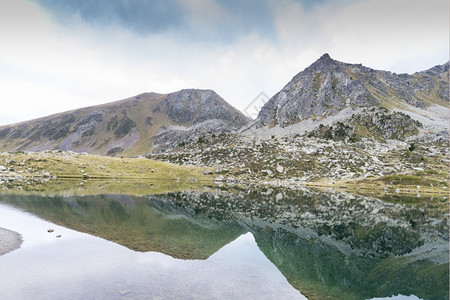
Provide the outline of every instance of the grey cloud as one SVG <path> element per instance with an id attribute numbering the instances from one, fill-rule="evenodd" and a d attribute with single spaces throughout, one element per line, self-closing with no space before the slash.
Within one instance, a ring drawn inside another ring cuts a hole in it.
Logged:
<path id="1" fill-rule="evenodd" d="M 53 13 L 59 22 L 64 23 L 72 16 L 78 14 L 84 20 L 92 25 L 101 26 L 109 26 L 114 25 L 126 28 L 141 34 L 157 33 L 185 26 L 184 13 L 177 0 L 152 1 L 140 0 L 81 0 L 77 1 L 69 0 L 34 0 Z"/>
<path id="2" fill-rule="evenodd" d="M 281 2 L 274 0 L 247 0 L 243 1 L 215 0 L 220 7 L 227 14 L 228 18 L 215 20 L 212 24 L 200 29 L 189 23 L 189 13 L 179 0 L 82 0 L 31 0 L 38 3 L 53 14 L 60 23 L 70 25 L 71 16 L 78 15 L 86 22 L 93 26 L 117 26 L 131 30 L 142 35 L 147 35 L 171 32 L 177 34 L 182 39 L 189 39 L 193 41 L 209 41 L 226 43 L 250 32 L 256 33 L 263 37 L 272 40 L 276 39 L 273 10 Z M 301 3 L 307 8 L 329 0 L 294 0 Z"/>

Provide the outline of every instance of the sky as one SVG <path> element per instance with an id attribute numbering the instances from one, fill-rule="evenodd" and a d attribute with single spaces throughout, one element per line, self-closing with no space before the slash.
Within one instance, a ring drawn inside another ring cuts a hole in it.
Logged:
<path id="1" fill-rule="evenodd" d="M 256 101 L 261 101 L 261 95 L 273 96 L 298 73 L 326 53 L 336 60 L 352 63 L 361 63 L 367 67 L 401 73 L 415 73 L 449 61 L 449 0 L 235 0 L 42 0 L 0 0 L 0 125 L 19 122 L 77 108 L 105 103 L 130 97 L 145 92 L 170 93 L 186 88 L 212 89 L 232 105 L 248 114 L 252 114 L 247 107 Z"/>

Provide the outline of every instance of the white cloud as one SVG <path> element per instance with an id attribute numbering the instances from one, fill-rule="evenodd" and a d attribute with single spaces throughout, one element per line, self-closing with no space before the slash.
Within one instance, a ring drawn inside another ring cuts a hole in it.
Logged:
<path id="1" fill-rule="evenodd" d="M 0 124 L 11 120 L 16 121 L 38 117 L 65 110 L 117 100 L 143 92 L 147 89 L 165 92 L 173 91 L 177 87 L 184 87 L 190 83 L 190 79 L 180 79 L 175 68 L 162 72 L 163 66 L 148 59 L 134 59 L 133 51 L 126 53 L 127 48 L 134 47 L 133 42 L 138 40 L 128 33 L 94 32 L 80 22 L 73 28 L 61 27 L 53 23 L 46 13 L 36 5 L 22 0 L 0 2 L 0 35 L 4 41 L 0 58 L 0 65 L 4 66 L 0 71 L 0 96 L 3 114 L 11 117 L 0 120 Z M 156 42 L 145 42 L 147 48 L 157 47 L 156 55 L 161 55 L 167 47 Z"/>
<path id="2" fill-rule="evenodd" d="M 449 25 L 449 4 L 447 0 L 432 0 L 428 1 L 412 0 L 372 0 L 353 4 L 338 11 L 333 17 L 328 25 L 329 32 L 333 32 L 333 51 L 337 56 L 348 57 L 349 61 L 365 61 L 368 65 L 400 72 L 412 72 L 431 67 L 435 64 L 443 63 L 448 59 Z M 427 61 L 425 64 L 419 60 Z"/>
<path id="3" fill-rule="evenodd" d="M 27 25 L 11 32 L 7 38 L 9 42 L 3 50 L 0 63 L 9 67 L 0 69 L 0 81 L 3 116 L 16 116 L 15 121 L 38 117 L 66 110 L 113 101 L 148 91 L 167 93 L 186 88 L 212 88 L 238 108 L 242 109 L 263 89 L 273 94 L 281 86 L 271 83 L 269 71 L 278 60 L 276 48 L 270 43 L 256 35 L 244 37 L 231 45 L 208 45 L 196 43 L 182 45 L 163 36 L 142 37 L 126 30 L 92 29 L 78 19 L 73 20 L 72 26 L 67 28 L 56 25 L 39 7 L 22 0 L 14 2 L 15 6 L 8 8 L 12 15 L 28 15 Z M 2 31 L 6 28 L 15 28 L 23 19 L 12 18 L 6 21 L 3 18 Z M 11 121 L 10 117 L 0 119 L 0 124 Z M 5 6 L 0 3 L 0 11 L 4 11 Z"/>
<path id="4" fill-rule="evenodd" d="M 422 70 L 444 62 L 448 59 L 449 15 L 449 4 L 447 0 L 432 0 L 428 1 L 414 0 L 378 0 L 354 1 L 331 1 L 307 10 L 298 2 L 291 0 L 282 0 L 277 8 L 276 19 L 277 28 L 280 36 L 283 40 L 282 46 L 288 57 L 305 56 L 305 51 L 319 55 L 328 51 L 333 58 L 347 62 L 362 63 L 369 67 L 400 72 L 413 72 Z"/>
<path id="5" fill-rule="evenodd" d="M 333 58 L 350 62 L 361 62 L 370 67 L 399 71 L 418 71 L 448 60 L 448 2 L 435 0 L 430 1 L 382 0 L 324 2 L 311 8 L 306 8 L 292 0 L 273 1 L 273 8 L 277 38 L 272 40 L 256 33 L 241 35 L 228 44 L 196 41 L 190 42 L 188 37 L 181 40 L 174 37 L 171 33 L 144 36 L 125 29 L 98 27 L 91 27 L 79 18 L 68 20 L 66 26 L 59 25 L 39 6 L 24 0 L 0 0 L 0 35 L 2 39 L 2 48 L 0 56 L 0 98 L 1 105 L 0 124 L 38 117 L 66 110 L 118 100 L 144 92 L 168 93 L 185 88 L 212 88 L 238 109 L 242 109 L 262 91 L 271 97 L 295 75 L 327 51 Z M 228 17 L 214 0 L 199 0 L 188 3 L 192 26 L 201 26 Z M 206 17 L 195 17 L 209 13 Z"/>

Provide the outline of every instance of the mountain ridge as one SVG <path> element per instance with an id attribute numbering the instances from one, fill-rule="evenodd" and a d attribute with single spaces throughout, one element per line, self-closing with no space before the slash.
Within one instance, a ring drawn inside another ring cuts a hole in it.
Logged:
<path id="1" fill-rule="evenodd" d="M 414 107 L 424 109 L 435 104 L 448 107 L 449 97 L 448 77 L 449 63 L 435 66 L 427 70 L 411 74 L 398 74 L 380 70 L 376 70 L 366 67 L 361 64 L 351 64 L 338 61 L 333 59 L 326 53 L 308 67 L 294 76 L 287 84 L 264 105 L 254 123 L 258 127 L 267 126 L 272 127 L 277 125 L 284 127 L 295 124 L 310 118 L 323 118 L 336 115 L 340 111 L 348 107 L 356 108 L 360 107 L 381 106 L 389 109 Z"/>
<path id="2" fill-rule="evenodd" d="M 229 104 L 225 100 L 212 90 L 186 89 L 167 94 L 145 93 L 108 103 L 72 110 L 32 120 L 9 125 L 0 126 L 0 151 L 27 151 L 60 150 L 112 155 L 122 154 L 129 155 L 142 154 L 152 148 L 152 137 L 172 126 L 183 126 L 188 128 L 195 124 L 214 119 L 222 120 L 231 131 L 248 122 L 248 118 Z"/>
<path id="3" fill-rule="evenodd" d="M 59 150 L 111 155 L 139 155 L 151 152 L 162 152 L 174 150 L 185 145 L 212 138 L 223 133 L 238 132 L 246 136 L 261 137 L 309 133 L 313 136 L 343 139 L 376 136 L 381 138 L 392 137 L 404 139 L 422 132 L 448 132 L 445 113 L 449 108 L 449 89 L 448 82 L 449 62 L 412 74 L 400 74 L 368 68 L 360 64 L 352 64 L 334 60 L 326 53 L 317 60 L 295 76 L 263 106 L 257 118 L 252 121 L 212 90 L 186 89 L 167 94 L 145 93 L 108 103 L 73 110 L 10 125 L 0 126 L 0 151 L 30 151 Z M 390 132 L 380 132 L 379 127 Z"/>

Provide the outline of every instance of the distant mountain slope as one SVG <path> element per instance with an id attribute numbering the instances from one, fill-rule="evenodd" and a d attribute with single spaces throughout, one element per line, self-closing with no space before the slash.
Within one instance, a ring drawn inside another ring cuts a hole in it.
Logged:
<path id="1" fill-rule="evenodd" d="M 69 150 L 80 152 L 114 155 L 119 153 L 127 155 L 138 154 L 151 151 L 152 146 L 152 138 L 163 131 L 169 131 L 172 127 L 187 129 L 194 125 L 198 125 L 205 121 L 218 120 L 230 131 L 241 127 L 249 121 L 241 112 L 231 106 L 214 91 L 189 89 L 169 94 L 146 93 L 123 100 L 101 105 L 74 110 L 38 119 L 0 127 L 0 151 L 26 150 Z"/>
<path id="2" fill-rule="evenodd" d="M 261 110 L 253 125 L 257 127 L 267 126 L 272 127 L 277 125 L 283 127 L 298 123 L 306 119 L 321 120 L 330 116 L 334 116 L 346 108 L 356 108 L 376 106 L 381 106 L 390 110 L 397 109 L 403 110 L 426 109 L 431 106 L 438 105 L 449 108 L 449 63 L 434 67 L 426 71 L 416 73 L 412 75 L 404 74 L 398 74 L 370 69 L 359 64 L 349 64 L 334 60 L 327 54 L 325 54 L 310 66 L 298 74 L 279 92 L 270 99 Z"/>

